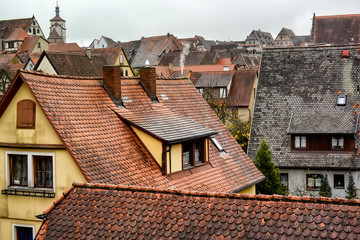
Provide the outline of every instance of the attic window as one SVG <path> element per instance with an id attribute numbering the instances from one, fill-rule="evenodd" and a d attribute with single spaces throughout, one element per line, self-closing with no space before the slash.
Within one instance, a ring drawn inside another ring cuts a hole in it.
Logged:
<path id="1" fill-rule="evenodd" d="M 126 96 L 122 96 L 123 101 L 126 103 L 131 103 L 132 101 Z"/>
<path id="2" fill-rule="evenodd" d="M 345 106 L 346 104 L 346 95 L 342 94 L 339 94 L 337 97 L 337 106 Z"/>
<path id="3" fill-rule="evenodd" d="M 213 137 L 210 137 L 211 140 L 216 147 L 220 152 L 224 152 L 225 150 L 224 149 L 215 137 L 211 136 Z"/>
<path id="4" fill-rule="evenodd" d="M 169 98 L 164 94 L 160 94 L 161 98 L 164 100 L 168 100 Z"/>

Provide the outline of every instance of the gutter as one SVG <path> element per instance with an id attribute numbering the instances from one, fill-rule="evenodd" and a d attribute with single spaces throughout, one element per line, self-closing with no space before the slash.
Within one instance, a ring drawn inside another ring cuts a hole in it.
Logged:
<path id="1" fill-rule="evenodd" d="M 166 154 L 171 151 L 172 147 L 172 144 L 170 144 L 169 147 L 169 149 L 162 152 L 162 174 L 165 175 L 166 175 Z M 166 150 L 166 145 L 165 148 Z"/>

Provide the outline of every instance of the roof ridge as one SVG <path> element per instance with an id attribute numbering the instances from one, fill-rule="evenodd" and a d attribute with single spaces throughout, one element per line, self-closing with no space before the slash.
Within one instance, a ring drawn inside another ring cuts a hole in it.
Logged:
<path id="1" fill-rule="evenodd" d="M 55 78 L 69 78 L 73 79 L 90 80 L 102 80 L 102 77 L 85 77 L 79 76 L 63 75 L 59 75 L 46 73 L 33 70 L 29 70 L 19 69 L 20 72 L 29 74 L 41 76 L 45 76 Z"/>
<path id="2" fill-rule="evenodd" d="M 151 187 L 124 185 L 101 184 L 99 183 L 73 183 L 73 187 L 84 188 L 110 189 L 114 190 L 137 191 L 171 194 L 179 195 L 183 195 L 205 197 L 232 198 L 253 200 L 268 201 L 297 202 L 318 203 L 328 203 L 342 205 L 360 205 L 360 199 L 353 199 L 333 198 L 335 199 L 324 197 L 297 196 L 287 195 L 266 195 L 260 194 L 256 195 L 252 194 L 227 193 L 213 192 L 206 192 L 188 191 L 173 189 L 167 189 Z M 54 204 L 59 202 L 60 201 L 55 201 Z M 66 192 L 67 195 L 70 191 L 70 190 Z M 62 199 L 64 195 L 59 199 Z"/>
<path id="3" fill-rule="evenodd" d="M 302 51 L 306 50 L 311 51 L 316 51 L 320 49 L 326 49 L 324 48 L 333 49 L 342 49 L 349 48 L 351 49 L 358 48 L 360 47 L 360 43 L 356 44 L 348 44 L 330 45 L 331 44 L 323 45 L 310 45 L 306 47 L 299 46 L 281 47 L 272 47 L 264 48 L 263 51 L 269 52 L 273 51 L 277 51 L 282 50 L 283 52 L 298 51 Z"/>
<path id="4" fill-rule="evenodd" d="M 61 196 L 53 202 L 53 204 L 43 212 L 46 215 L 54 209 L 56 205 L 58 205 L 71 191 L 75 188 L 74 185 L 72 185 L 66 190 L 65 191 Z"/>

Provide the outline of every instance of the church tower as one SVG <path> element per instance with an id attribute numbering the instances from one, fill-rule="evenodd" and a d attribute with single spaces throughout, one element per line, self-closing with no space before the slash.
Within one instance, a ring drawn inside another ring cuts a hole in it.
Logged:
<path id="1" fill-rule="evenodd" d="M 55 17 L 50 20 L 50 33 L 48 39 L 49 42 L 52 43 L 66 43 L 66 35 L 65 20 L 60 17 L 60 9 L 57 3 L 57 5 L 55 8 Z"/>

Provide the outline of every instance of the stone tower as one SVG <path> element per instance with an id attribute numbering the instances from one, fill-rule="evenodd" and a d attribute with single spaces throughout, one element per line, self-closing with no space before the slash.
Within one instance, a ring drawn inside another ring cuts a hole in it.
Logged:
<path id="1" fill-rule="evenodd" d="M 48 39 L 49 42 L 52 43 L 66 43 L 66 35 L 65 20 L 60 17 L 60 9 L 57 3 L 57 5 L 55 8 L 55 13 L 56 13 L 55 17 L 50 20 L 50 33 Z"/>

